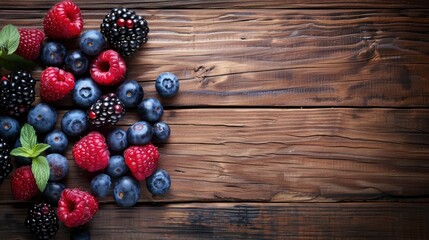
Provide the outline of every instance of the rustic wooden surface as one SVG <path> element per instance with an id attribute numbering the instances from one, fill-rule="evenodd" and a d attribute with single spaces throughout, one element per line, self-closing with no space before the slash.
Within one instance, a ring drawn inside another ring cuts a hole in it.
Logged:
<path id="1" fill-rule="evenodd" d="M 130 209 L 120 209 L 109 197 L 101 200 L 101 208 L 90 225 L 93 239 L 379 239 L 429 239 L 429 9 L 426 1 L 346 1 L 281 0 L 258 1 L 248 0 L 126 1 L 122 3 L 76 0 L 82 10 L 86 29 L 95 29 L 111 7 L 122 6 L 133 8 L 147 19 L 150 27 L 149 42 L 135 55 L 127 60 L 128 78 L 140 81 L 148 97 L 155 97 L 154 80 L 160 72 L 173 71 L 181 80 L 181 94 L 170 100 L 163 100 L 166 110 L 163 119 L 171 125 L 172 135 L 168 143 L 159 146 L 161 157 L 160 167 L 167 169 L 173 181 L 171 190 L 165 197 L 152 197 L 144 188 L 140 204 Z M 0 239 L 31 239 L 23 225 L 27 204 L 11 198 L 8 179 L 0 187 Z M 11 23 L 21 27 L 40 27 L 44 14 L 55 1 L 19 1 L 0 2 L 0 26 Z M 70 187 L 88 188 L 91 175 L 77 169 L 69 152 L 71 172 L 65 183 Z M 118 125 L 125 129 L 138 118 L 132 110 Z M 57 106 L 61 115 L 73 106 L 69 99 Z M 63 226 L 55 239 L 67 239 L 70 231 Z M 34 71 L 36 78 L 41 71 Z"/>

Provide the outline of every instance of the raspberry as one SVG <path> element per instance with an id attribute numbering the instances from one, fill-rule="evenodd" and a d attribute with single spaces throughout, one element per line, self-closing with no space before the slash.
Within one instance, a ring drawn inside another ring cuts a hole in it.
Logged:
<path id="1" fill-rule="evenodd" d="M 83 29 L 83 21 L 82 17 L 81 12 L 78 6 L 70 0 L 65 0 L 54 5 L 48 12 L 45 17 L 43 22 L 44 30 L 47 36 L 52 39 L 68 39 L 73 38 L 79 36 Z"/>
<path id="2" fill-rule="evenodd" d="M 73 74 L 70 73 L 58 68 L 54 67 L 48 67 L 42 72 L 40 82 L 40 93 L 43 100 L 47 102 L 52 102 L 57 101 L 62 99 L 69 93 L 73 90 L 75 83 Z"/>
<path id="3" fill-rule="evenodd" d="M 17 169 L 16 170 L 12 176 L 11 181 L 11 187 L 13 198 L 17 200 L 28 200 L 34 197 L 39 191 L 33 174 L 31 168 L 31 166 L 24 166 Z"/>
<path id="4" fill-rule="evenodd" d="M 95 197 L 86 191 L 82 191 L 78 189 L 65 189 L 62 193 L 60 198 L 58 204 L 57 214 L 60 221 L 64 223 L 64 225 L 70 228 L 77 227 L 85 224 L 91 220 L 96 213 L 98 209 L 98 203 Z"/>
<path id="5" fill-rule="evenodd" d="M 31 208 L 28 209 L 28 214 L 25 223 L 26 228 L 30 229 L 31 232 L 35 238 L 40 239 L 50 239 L 55 235 L 59 228 L 58 219 L 55 211 L 52 206 L 46 203 L 34 203 Z"/>
<path id="6" fill-rule="evenodd" d="M 35 60 L 38 58 L 41 46 L 42 43 L 45 37 L 44 33 L 41 30 L 33 28 L 30 28 L 26 29 L 19 29 L 20 38 L 19 45 L 15 53 L 29 60 Z"/>
<path id="7" fill-rule="evenodd" d="M 75 160 L 77 166 L 90 172 L 94 172 L 106 168 L 108 165 L 110 156 L 107 144 L 103 135 L 95 131 L 90 133 L 78 141 L 73 147 L 72 153 Z"/>
<path id="8" fill-rule="evenodd" d="M 149 143 L 149 144 L 142 146 L 132 146 L 125 150 L 124 155 L 125 161 L 127 165 L 131 171 L 133 175 L 137 180 L 141 181 L 145 179 L 151 175 L 157 168 L 158 162 L 160 155 L 157 149 L 153 144 Z"/>
<path id="9" fill-rule="evenodd" d="M 98 57 L 92 62 L 90 70 L 91 76 L 94 81 L 102 85 L 115 85 L 121 83 L 124 79 L 126 71 L 126 65 L 122 57 L 116 51 L 112 50 L 106 50 L 98 55 Z"/>

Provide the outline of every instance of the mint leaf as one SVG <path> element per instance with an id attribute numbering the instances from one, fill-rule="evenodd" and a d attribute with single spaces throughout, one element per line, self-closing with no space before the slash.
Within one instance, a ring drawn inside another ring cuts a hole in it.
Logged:
<path id="1" fill-rule="evenodd" d="M 32 157 L 32 151 L 30 149 L 23 147 L 19 147 L 14 149 L 10 152 L 10 155 L 15 156 L 28 157 Z"/>
<path id="2" fill-rule="evenodd" d="M 44 151 L 50 147 L 50 145 L 42 143 L 34 145 L 31 149 L 33 159 L 34 158 L 38 156 Z"/>
<path id="3" fill-rule="evenodd" d="M 26 123 L 22 128 L 21 131 L 20 140 L 22 147 L 26 148 L 31 149 L 37 144 L 37 138 L 36 133 L 34 129 L 31 125 Z M 36 154 L 35 158 L 37 156 Z"/>
<path id="4" fill-rule="evenodd" d="M 7 69 L 11 71 L 15 71 L 23 69 L 30 70 L 36 67 L 37 65 L 35 62 L 27 60 L 24 58 L 18 55 L 14 54 L 6 55 L 2 55 L 0 51 L 0 65 Z M 1 50 L 1 45 L 0 48 Z"/>
<path id="5" fill-rule="evenodd" d="M 1 53 L 2 55 L 6 54 L 9 55 L 15 52 L 19 45 L 20 37 L 18 29 L 14 26 L 10 24 L 9 24 L 4 27 L 0 33 L 0 45 L 2 50 Z"/>
<path id="6" fill-rule="evenodd" d="M 35 178 L 36 182 L 37 185 L 40 191 L 43 192 L 45 188 L 49 178 L 50 172 L 49 164 L 47 160 L 44 156 L 37 156 L 39 157 L 33 159 L 32 164 L 32 172 Z"/>

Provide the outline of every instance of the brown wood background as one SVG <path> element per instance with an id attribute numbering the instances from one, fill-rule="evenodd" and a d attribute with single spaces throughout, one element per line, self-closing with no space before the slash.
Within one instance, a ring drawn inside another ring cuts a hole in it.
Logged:
<path id="1" fill-rule="evenodd" d="M 163 100 L 166 110 L 163 119 L 171 125 L 172 135 L 168 143 L 159 146 L 161 157 L 160 167 L 169 170 L 173 182 L 171 191 L 164 197 L 152 197 L 144 188 L 140 204 L 127 210 L 117 207 L 110 196 L 102 200 L 100 210 L 90 224 L 92 239 L 392 239 L 429 239 L 429 7 L 427 1 L 347 1 L 279 0 L 257 1 L 250 0 L 176 1 L 169 0 L 108 2 L 97 0 L 76 0 L 82 11 L 86 29 L 97 29 L 103 17 L 112 7 L 123 6 L 133 8 L 147 19 L 150 27 L 149 42 L 135 55 L 127 59 L 128 78 L 140 81 L 148 97 L 155 97 L 154 80 L 162 71 L 174 72 L 181 80 L 180 94 L 172 100 Z M 28 203 L 13 200 L 10 193 L 10 180 L 6 180 L 0 187 L 0 239 L 31 239 L 23 225 Z M 17 1 L 0 1 L 0 26 L 11 23 L 21 27 L 41 27 L 43 15 L 56 1 Z M 65 182 L 67 186 L 88 189 L 91 176 L 77 169 L 69 152 L 71 173 Z M 124 129 L 139 118 L 131 111 L 119 124 Z M 70 231 L 63 226 L 55 239 L 67 239 Z M 61 113 L 73 107 L 69 99 L 57 107 Z M 37 79 L 41 71 L 34 71 Z"/>

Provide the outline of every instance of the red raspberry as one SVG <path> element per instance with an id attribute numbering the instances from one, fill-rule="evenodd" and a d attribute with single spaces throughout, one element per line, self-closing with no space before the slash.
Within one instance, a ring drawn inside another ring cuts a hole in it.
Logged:
<path id="1" fill-rule="evenodd" d="M 54 5 L 48 12 L 45 17 L 43 22 L 44 30 L 47 36 L 52 39 L 68 39 L 73 38 L 79 36 L 83 29 L 83 21 L 82 17 L 81 12 L 78 6 L 70 0 L 65 0 Z"/>
<path id="2" fill-rule="evenodd" d="M 59 220 L 64 223 L 64 225 L 70 228 L 77 227 L 85 224 L 90 221 L 97 211 L 99 206 L 96 198 L 86 191 L 82 191 L 78 189 L 65 189 L 62 193 L 58 203 L 57 215 Z"/>
<path id="3" fill-rule="evenodd" d="M 17 200 L 29 200 L 35 196 L 39 191 L 33 174 L 31 168 L 31 166 L 24 166 L 17 169 L 16 170 L 12 176 L 11 181 L 11 187 L 13 198 Z"/>
<path id="4" fill-rule="evenodd" d="M 125 161 L 130 170 L 133 175 L 137 180 L 141 181 L 145 179 L 153 173 L 157 168 L 158 162 L 160 155 L 157 149 L 153 144 L 149 143 L 149 144 L 142 146 L 132 146 L 125 150 L 124 155 Z"/>
<path id="5" fill-rule="evenodd" d="M 42 72 L 40 82 L 40 93 L 43 100 L 47 102 L 52 102 L 57 101 L 62 99 L 69 93 L 73 90 L 75 83 L 73 74 L 65 71 L 61 69 L 54 67 L 48 67 Z"/>
<path id="6" fill-rule="evenodd" d="M 75 160 L 77 166 L 90 172 L 94 172 L 106 168 L 109 162 L 109 151 L 103 135 L 95 131 L 90 133 L 78 141 L 73 147 L 72 153 Z"/>
<path id="7" fill-rule="evenodd" d="M 38 58 L 41 46 L 41 44 L 43 41 L 45 37 L 44 33 L 41 30 L 33 28 L 30 28 L 26 29 L 19 29 L 20 38 L 19 45 L 15 53 L 29 60 L 35 60 Z"/>
<path id="8" fill-rule="evenodd" d="M 121 83 L 124 79 L 126 71 L 126 65 L 123 59 L 120 54 L 113 50 L 106 50 L 98 55 L 98 57 L 92 62 L 90 70 L 91 76 L 93 80 L 102 85 L 115 85 Z"/>

